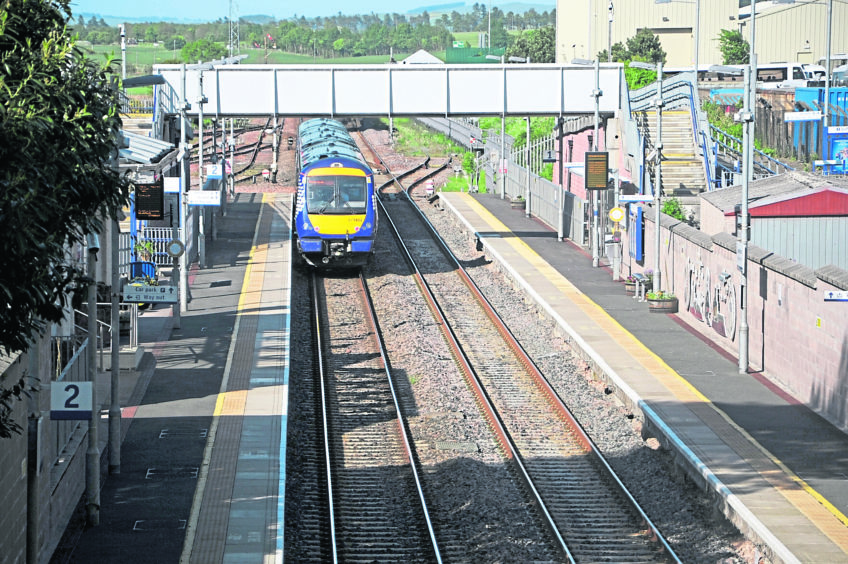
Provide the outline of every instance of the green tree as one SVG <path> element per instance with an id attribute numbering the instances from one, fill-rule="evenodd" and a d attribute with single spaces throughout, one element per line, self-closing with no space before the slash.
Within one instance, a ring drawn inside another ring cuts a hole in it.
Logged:
<path id="1" fill-rule="evenodd" d="M 613 62 L 624 62 L 632 59 L 632 55 L 621 41 L 611 45 L 612 59 Z M 605 49 L 598 54 L 599 60 L 606 63 L 609 59 L 607 55 L 607 50 Z"/>
<path id="2" fill-rule="evenodd" d="M 723 59 L 723 64 L 729 65 L 734 64 L 748 64 L 750 49 L 749 44 L 743 37 L 739 31 L 721 30 L 718 38 L 719 46 Z"/>
<path id="3" fill-rule="evenodd" d="M 630 54 L 630 58 L 635 59 L 639 58 L 649 62 L 656 63 L 661 62 L 665 63 L 666 59 L 666 54 L 662 47 L 658 36 L 654 35 L 648 28 L 642 28 L 633 37 L 626 39 L 627 49 Z"/>
<path id="4" fill-rule="evenodd" d="M 555 61 L 555 29 L 552 25 L 542 28 L 525 32 L 521 34 L 505 52 L 506 57 L 515 56 L 529 58 L 531 63 L 551 63 Z"/>
<path id="5" fill-rule="evenodd" d="M 200 40 L 185 44 L 181 50 L 181 55 L 183 60 L 188 63 L 194 63 L 198 61 L 209 61 L 221 58 L 225 56 L 227 51 L 224 46 L 209 39 L 198 39 Z"/>
<path id="6" fill-rule="evenodd" d="M 85 291 L 90 282 L 66 254 L 69 246 L 83 242 L 86 234 L 101 232 L 105 218 L 113 218 L 127 200 L 127 182 L 107 166 L 115 147 L 115 138 L 121 126 L 117 93 L 110 85 L 110 69 L 88 60 L 66 28 L 70 13 L 67 0 L 4 0 L 0 5 L 0 230 L 3 234 L 3 251 L 0 255 L 0 350 L 8 354 L 29 350 L 32 338 L 46 329 L 48 322 L 59 322 L 72 293 Z M 21 431 L 11 423 L 13 398 L 20 399 L 26 388 L 24 381 L 4 383 L 0 389 L 0 438 Z"/>

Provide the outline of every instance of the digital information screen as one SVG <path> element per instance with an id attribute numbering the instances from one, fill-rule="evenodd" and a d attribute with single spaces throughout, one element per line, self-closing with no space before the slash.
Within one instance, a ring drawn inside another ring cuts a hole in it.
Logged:
<path id="1" fill-rule="evenodd" d="M 586 152 L 584 168 L 585 174 L 585 188 L 588 190 L 604 190 L 608 188 L 608 167 L 609 153 L 605 151 L 603 152 Z"/>
<path id="2" fill-rule="evenodd" d="M 164 217 L 164 189 L 161 177 L 158 182 L 135 185 L 135 211 L 137 219 L 146 220 L 162 220 Z"/>

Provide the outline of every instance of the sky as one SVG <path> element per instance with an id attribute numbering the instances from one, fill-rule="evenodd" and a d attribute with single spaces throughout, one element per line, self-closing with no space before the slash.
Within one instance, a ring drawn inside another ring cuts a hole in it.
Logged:
<path id="1" fill-rule="evenodd" d="M 132 18 L 133 21 L 154 21 L 164 19 L 212 21 L 229 16 L 230 4 L 229 0 L 145 0 L 141 2 L 125 0 L 71 0 L 71 9 L 75 18 L 81 14 L 96 14 L 102 17 Z M 271 16 L 278 20 L 290 18 L 296 15 L 309 18 L 331 16 L 340 12 L 344 14 L 387 13 L 404 13 L 422 7 L 446 4 L 451 0 L 334 0 L 313 0 L 297 2 L 292 0 L 233 0 L 233 8 L 240 16 L 262 14 Z"/>

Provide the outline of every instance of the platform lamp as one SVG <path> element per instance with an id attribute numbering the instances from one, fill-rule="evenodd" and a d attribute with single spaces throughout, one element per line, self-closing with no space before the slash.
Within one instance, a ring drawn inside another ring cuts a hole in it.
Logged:
<path id="1" fill-rule="evenodd" d="M 744 80 L 744 87 L 743 108 L 735 115 L 734 120 L 743 123 L 743 141 L 741 214 L 741 226 L 737 231 L 737 266 L 741 273 L 740 294 L 739 362 L 738 367 L 740 375 L 747 373 L 748 361 L 748 341 L 749 329 L 747 317 L 747 252 L 750 228 L 748 206 L 749 183 L 752 173 L 750 169 L 752 165 L 751 156 L 753 152 L 753 125 L 754 117 L 751 108 L 751 97 L 750 93 L 752 86 L 750 65 L 745 65 L 741 68 L 718 65 L 712 65 L 709 71 L 736 75 L 743 74 Z"/>
<path id="2" fill-rule="evenodd" d="M 660 221 L 661 213 L 661 174 L 662 152 L 663 145 L 662 140 L 662 108 L 664 104 L 663 100 L 662 79 L 662 61 L 655 64 L 638 61 L 632 61 L 629 66 L 650 70 L 657 70 L 657 95 L 654 101 L 657 115 L 657 133 L 654 150 L 656 163 L 655 168 L 654 196 L 655 218 L 655 246 L 654 269 L 652 284 L 654 291 L 660 291 L 662 287 L 662 277 L 660 265 L 661 237 Z"/>
<path id="3" fill-rule="evenodd" d="M 576 58 L 570 62 L 580 65 L 594 66 L 594 80 L 595 86 L 591 93 L 595 101 L 594 106 L 594 120 L 593 151 L 598 151 L 599 127 L 600 116 L 599 113 L 599 100 L 603 93 L 599 86 L 600 64 L 599 59 L 591 60 Z M 593 205 L 592 245 L 593 267 L 599 267 L 599 228 L 598 223 L 599 217 L 598 195 L 596 193 L 591 195 Z M 584 179 L 586 174 L 584 170 Z"/>
<path id="4" fill-rule="evenodd" d="M 121 438 L 120 375 L 120 355 L 119 336 L 120 316 L 119 307 L 120 275 L 118 269 L 120 258 L 119 252 L 120 240 L 120 222 L 116 217 L 111 228 L 110 246 L 111 262 L 111 283 L 112 287 L 111 306 L 111 319 L 112 333 L 110 337 L 111 348 L 110 359 L 110 405 L 108 415 L 108 433 L 109 455 L 108 470 L 110 474 L 119 474 L 121 467 Z M 145 86 L 165 85 L 166 81 L 163 76 L 158 74 L 127 78 L 122 80 L 123 89 Z M 118 142 L 118 148 L 127 148 L 128 142 L 121 134 L 121 138 Z"/>

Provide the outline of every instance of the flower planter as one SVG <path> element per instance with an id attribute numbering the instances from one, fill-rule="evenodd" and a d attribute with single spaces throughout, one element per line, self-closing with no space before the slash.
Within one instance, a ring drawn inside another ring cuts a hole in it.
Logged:
<path id="1" fill-rule="evenodd" d="M 674 297 L 675 298 L 655 299 L 647 299 L 649 307 L 649 311 L 655 313 L 673 314 L 678 312 L 678 307 L 679 303 L 678 298 Z"/>
<path id="2" fill-rule="evenodd" d="M 510 203 L 512 209 L 523 210 L 527 209 L 526 208 L 526 200 L 522 199 L 513 199 Z"/>
<path id="3" fill-rule="evenodd" d="M 631 296 L 635 296 L 636 284 L 635 282 L 629 282 L 625 281 L 625 291 L 626 295 Z"/>

